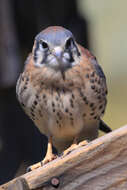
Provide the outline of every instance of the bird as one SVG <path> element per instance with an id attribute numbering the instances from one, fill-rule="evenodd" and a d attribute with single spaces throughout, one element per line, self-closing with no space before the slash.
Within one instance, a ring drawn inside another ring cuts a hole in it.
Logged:
<path id="1" fill-rule="evenodd" d="M 32 120 L 42 134 L 46 135 L 48 139 L 47 152 L 45 158 L 40 162 L 29 167 L 29 171 L 33 170 L 56 158 L 56 156 L 53 152 L 53 146 L 57 149 L 58 153 L 62 153 L 66 155 L 77 147 L 85 145 L 90 141 L 98 137 L 98 133 L 99 129 L 107 133 L 111 131 L 111 128 L 101 119 L 104 114 L 107 102 L 107 93 L 108 93 L 105 75 L 95 56 L 87 49 L 78 44 L 74 36 L 71 31 L 61 26 L 50 26 L 36 35 L 32 51 L 28 56 L 25 62 L 23 71 L 20 75 L 16 87 L 16 94 L 21 106 L 25 112 Z"/>

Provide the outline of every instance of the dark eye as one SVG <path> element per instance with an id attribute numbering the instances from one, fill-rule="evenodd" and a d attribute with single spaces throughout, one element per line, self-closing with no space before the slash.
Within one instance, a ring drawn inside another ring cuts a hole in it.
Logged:
<path id="1" fill-rule="evenodd" d="M 41 44 L 44 49 L 47 49 L 48 48 L 48 44 L 46 42 L 42 41 L 40 41 Z"/>
<path id="2" fill-rule="evenodd" d="M 66 42 L 66 46 L 65 44 L 66 49 L 73 48 L 74 44 L 74 40 L 71 38 L 69 38 Z"/>

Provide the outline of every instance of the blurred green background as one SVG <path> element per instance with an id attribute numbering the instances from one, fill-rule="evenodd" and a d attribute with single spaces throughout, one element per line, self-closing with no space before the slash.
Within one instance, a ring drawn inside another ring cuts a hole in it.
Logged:
<path id="1" fill-rule="evenodd" d="M 99 63 L 102 67 L 105 73 L 107 79 L 108 91 L 108 102 L 106 112 L 104 116 L 104 121 L 110 125 L 114 129 L 127 124 L 127 8 L 127 1 L 123 0 L 95 0 L 97 1 L 89 0 L 79 0 L 79 6 L 80 14 L 84 16 L 87 20 L 88 24 L 88 30 L 90 42 L 90 48 L 93 53 L 97 58 Z"/>

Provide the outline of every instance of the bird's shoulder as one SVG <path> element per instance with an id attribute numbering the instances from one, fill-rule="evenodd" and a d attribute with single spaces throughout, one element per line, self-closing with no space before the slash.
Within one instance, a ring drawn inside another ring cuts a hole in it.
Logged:
<path id="1" fill-rule="evenodd" d="M 97 75 L 105 80 L 105 76 L 103 71 L 96 58 L 89 50 L 85 48 L 80 45 L 78 45 L 80 50 L 82 59 L 81 58 L 81 63 L 85 65 L 86 62 L 87 64 L 87 65 L 91 66 L 92 69 L 95 70 L 95 71 Z"/>

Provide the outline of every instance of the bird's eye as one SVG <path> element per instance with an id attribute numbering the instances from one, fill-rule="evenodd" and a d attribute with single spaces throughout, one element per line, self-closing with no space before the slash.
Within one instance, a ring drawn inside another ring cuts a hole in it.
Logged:
<path id="1" fill-rule="evenodd" d="M 48 44 L 45 42 L 41 40 L 40 42 L 43 48 L 46 49 L 48 48 Z"/>
<path id="2" fill-rule="evenodd" d="M 66 42 L 66 46 L 65 44 L 66 49 L 73 48 L 74 44 L 74 42 L 72 38 L 69 38 Z"/>

